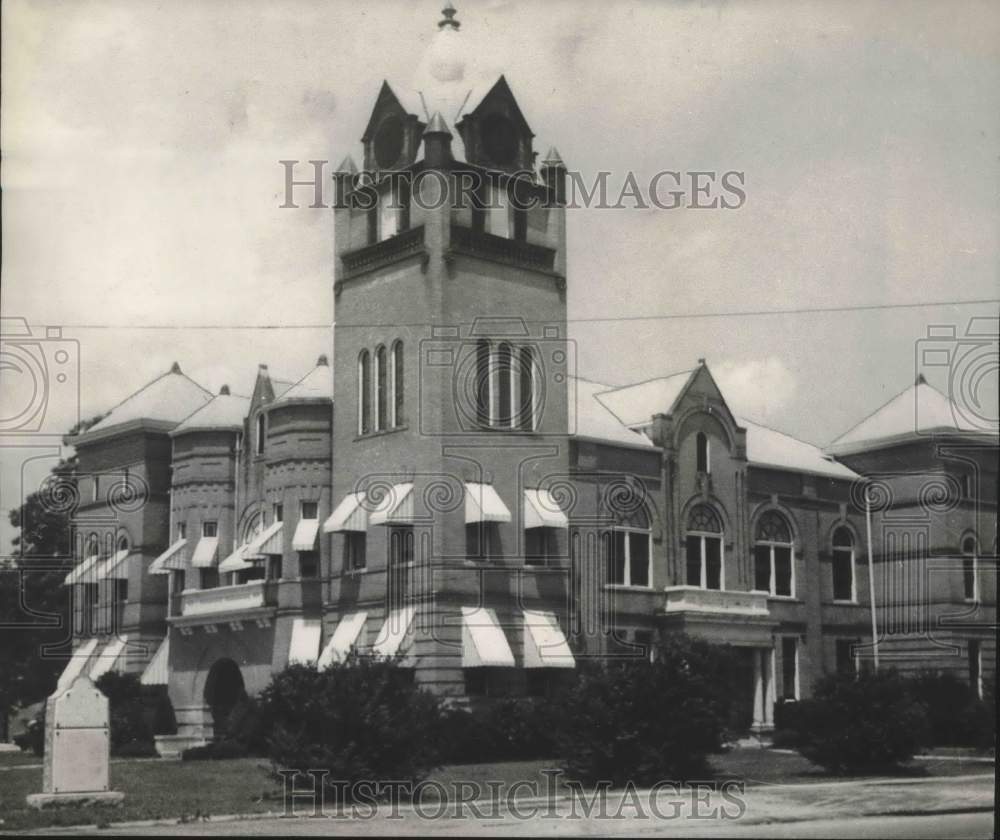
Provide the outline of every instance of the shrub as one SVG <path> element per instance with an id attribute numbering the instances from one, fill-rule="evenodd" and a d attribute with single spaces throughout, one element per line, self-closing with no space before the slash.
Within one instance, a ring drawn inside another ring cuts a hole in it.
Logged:
<path id="1" fill-rule="evenodd" d="M 640 785 L 666 778 L 687 778 L 707 772 L 707 755 L 722 748 L 733 695 L 728 683 L 736 670 L 730 649 L 676 634 L 659 647 L 656 662 L 631 658 L 599 664 L 584 662 L 576 685 L 568 693 L 561 713 L 568 724 L 558 736 L 568 777 L 591 783 L 606 779 L 619 786 L 627 781 Z"/>
<path id="2" fill-rule="evenodd" d="M 259 701 L 251 697 L 243 697 L 231 710 L 222 731 L 216 734 L 217 742 L 222 743 L 229 743 L 231 747 L 238 746 L 242 748 L 244 755 L 264 756 L 268 755 L 267 730 Z"/>
<path id="3" fill-rule="evenodd" d="M 31 751 L 37 756 L 42 756 L 44 752 L 45 730 L 45 705 L 43 701 L 41 707 L 32 719 L 28 721 L 25 731 L 14 737 L 14 743 L 23 751 Z"/>
<path id="4" fill-rule="evenodd" d="M 212 741 L 206 745 L 188 748 L 182 751 L 181 756 L 182 761 L 217 760 L 235 759 L 247 757 L 248 752 L 244 744 L 226 740 Z"/>
<path id="5" fill-rule="evenodd" d="M 441 706 L 438 699 L 414 686 L 411 670 L 400 668 L 395 660 L 351 656 L 344 662 L 319 671 L 314 667 L 294 664 L 275 676 L 260 697 L 261 715 L 268 725 L 267 750 L 274 769 L 329 770 L 328 780 L 350 783 L 361 780 L 411 779 L 417 782 L 441 763 Z"/>
<path id="6" fill-rule="evenodd" d="M 508 697 L 478 705 L 471 710 L 450 707 L 442 716 L 442 729 L 441 742 L 446 745 L 445 759 L 450 763 L 467 763 L 489 761 L 527 760 L 552 757 L 558 753 L 557 732 L 561 719 L 558 700 L 547 701 L 537 698 Z"/>
<path id="7" fill-rule="evenodd" d="M 909 693 L 908 681 L 892 671 L 877 673 L 864 673 L 857 675 L 832 675 L 825 678 L 817 685 L 813 702 L 807 706 L 808 714 L 802 722 L 805 737 L 801 752 L 809 759 L 831 771 L 847 773 L 894 768 L 912 758 L 915 752 L 930 741 L 926 710 Z"/>
<path id="8" fill-rule="evenodd" d="M 97 680 L 96 685 L 105 695 L 109 701 L 111 754 L 117 756 L 156 755 L 151 714 L 147 713 L 146 705 L 143 698 L 143 688 L 136 675 L 107 672 Z"/>
<path id="9" fill-rule="evenodd" d="M 796 748 L 803 744 L 808 730 L 808 721 L 810 717 L 814 713 L 811 700 L 798 700 L 794 701 L 780 700 L 774 704 L 774 746 Z"/>
<path id="10" fill-rule="evenodd" d="M 926 707 L 932 744 L 944 746 L 979 746 L 993 741 L 995 737 L 995 705 L 991 702 L 989 686 L 984 686 L 984 700 L 977 699 L 969 684 L 950 672 L 924 672 L 911 679 L 909 687 L 913 697 Z"/>

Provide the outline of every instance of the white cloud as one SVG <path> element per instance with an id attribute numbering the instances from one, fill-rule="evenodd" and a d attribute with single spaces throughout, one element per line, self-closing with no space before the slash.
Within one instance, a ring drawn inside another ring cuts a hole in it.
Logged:
<path id="1" fill-rule="evenodd" d="M 795 403 L 797 384 L 794 372 L 779 357 L 772 356 L 759 359 L 729 361 L 712 366 L 711 370 L 731 409 L 734 413 L 763 421 L 780 419 Z"/>

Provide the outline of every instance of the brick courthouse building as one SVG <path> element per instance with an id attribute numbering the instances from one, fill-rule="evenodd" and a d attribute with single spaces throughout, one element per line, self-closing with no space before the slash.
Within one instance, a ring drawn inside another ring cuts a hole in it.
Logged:
<path id="1" fill-rule="evenodd" d="M 863 477 L 873 480 L 875 589 L 882 661 L 902 666 L 951 668 L 979 685 L 995 657 L 995 565 L 997 464 L 995 438 L 962 427 L 949 400 L 921 382 L 834 443 L 830 453 L 733 414 L 704 360 L 676 375 L 617 388 L 576 377 L 567 332 L 566 170 L 554 148 L 537 164 L 532 132 L 505 78 L 469 81 L 453 9 L 448 7 L 414 88 L 383 84 L 363 136 L 363 169 L 386 174 L 375 188 L 358 187 L 335 213 L 335 333 L 333 353 L 296 381 L 278 381 L 261 365 L 251 397 L 209 393 L 175 367 L 115 407 L 101 421 L 75 438 L 85 501 L 76 519 L 78 563 L 71 574 L 77 646 L 61 681 L 114 668 L 141 674 L 145 683 L 166 684 L 178 722 L 178 735 L 160 739 L 164 751 L 204 741 L 243 691 L 254 694 L 290 662 L 328 664 L 350 651 L 400 656 L 420 685 L 467 702 L 504 694 L 543 694 L 586 656 L 644 656 L 654 639 L 679 630 L 741 649 L 744 727 L 770 728 L 776 699 L 805 697 L 823 673 L 859 667 L 872 653 Z M 933 404 L 930 423 L 914 430 L 912 404 L 919 398 Z M 479 183 L 472 202 L 464 183 Z"/>

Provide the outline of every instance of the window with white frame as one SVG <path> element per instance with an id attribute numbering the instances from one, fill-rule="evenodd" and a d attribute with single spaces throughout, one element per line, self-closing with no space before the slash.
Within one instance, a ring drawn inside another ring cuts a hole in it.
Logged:
<path id="1" fill-rule="evenodd" d="M 303 501 L 301 504 L 301 519 L 308 520 L 314 520 L 318 518 L 318 502 L 312 501 Z"/>
<path id="2" fill-rule="evenodd" d="M 274 503 L 273 508 L 273 522 L 283 522 L 283 503 Z"/>
<path id="3" fill-rule="evenodd" d="M 758 520 L 754 550 L 754 590 L 767 592 L 773 596 L 792 596 L 794 592 L 794 554 L 791 528 L 786 518 L 776 511 L 767 511 Z"/>
<path id="4" fill-rule="evenodd" d="M 176 526 L 177 530 L 177 536 L 178 540 L 182 539 L 186 539 L 186 522 L 178 522 Z"/>
<path id="5" fill-rule="evenodd" d="M 694 506 L 688 517 L 686 536 L 686 585 L 721 591 L 724 587 L 723 530 L 721 519 L 715 510 L 707 505 L 702 504 Z"/>
<path id="6" fill-rule="evenodd" d="M 611 585 L 619 585 L 649 588 L 653 586 L 652 563 L 652 539 L 648 517 L 644 509 L 639 508 L 625 516 L 617 516 L 618 523 L 603 535 L 603 550 L 606 566 L 606 582 Z"/>
<path id="7" fill-rule="evenodd" d="M 977 560 L 977 543 L 975 537 L 970 535 L 962 541 L 962 556 L 963 592 L 966 601 L 978 601 Z"/>
<path id="8" fill-rule="evenodd" d="M 202 524 L 202 537 L 218 537 L 218 525 L 217 521 L 204 521 Z"/>
<path id="9" fill-rule="evenodd" d="M 834 600 L 853 602 L 857 600 L 855 572 L 855 546 L 852 532 L 845 526 L 840 526 L 834 531 L 832 539 L 832 561 L 833 595 Z"/>
<path id="10" fill-rule="evenodd" d="M 481 425 L 504 429 L 514 429 L 522 431 L 532 431 L 537 428 L 538 382 L 538 367 L 536 353 L 531 346 L 515 346 L 508 342 L 501 342 L 495 345 L 486 339 L 478 339 L 475 349 L 475 405 L 477 421 Z"/>
<path id="11" fill-rule="evenodd" d="M 362 531 L 349 531 L 343 533 L 344 547 L 344 567 L 346 571 L 357 571 L 366 569 L 366 533 Z"/>

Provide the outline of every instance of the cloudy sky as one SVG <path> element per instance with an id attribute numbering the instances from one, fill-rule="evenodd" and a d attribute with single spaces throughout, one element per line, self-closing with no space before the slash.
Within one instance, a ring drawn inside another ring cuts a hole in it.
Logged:
<path id="1" fill-rule="evenodd" d="M 973 315 L 995 315 L 1000 294 L 1000 6 L 967 2 L 544 2 L 469 0 L 457 3 L 464 37 L 486 71 L 505 72 L 543 152 L 554 143 L 569 166 L 589 178 L 600 169 L 647 179 L 659 170 L 745 171 L 747 200 L 740 210 L 577 210 L 570 213 L 568 302 L 580 373 L 615 385 L 684 369 L 705 357 L 737 410 L 817 444 L 827 443 L 912 381 L 918 341 L 931 325 L 955 325 L 960 335 Z M 82 417 L 104 410 L 176 362 L 213 391 L 225 383 L 246 394 L 260 361 L 283 377 L 298 378 L 332 345 L 332 213 L 282 209 L 283 160 L 358 158 L 360 136 L 382 79 L 406 88 L 436 28 L 441 0 L 360 3 L 352 0 L 7 0 L 3 16 L 3 316 L 25 318 L 36 328 L 63 326 L 63 336 L 78 342 Z M 16 504 L 26 450 L 6 447 L 1 508 Z M 968 301 L 991 303 L 787 314 L 797 310 Z M 49 417 L 56 426 L 77 407 L 54 394 Z M 11 399 L 9 377 L 0 398 Z"/>

